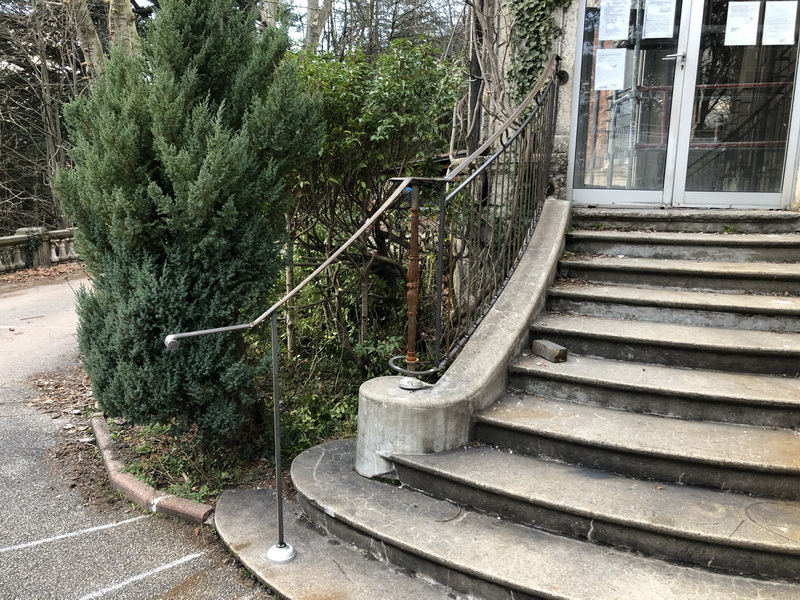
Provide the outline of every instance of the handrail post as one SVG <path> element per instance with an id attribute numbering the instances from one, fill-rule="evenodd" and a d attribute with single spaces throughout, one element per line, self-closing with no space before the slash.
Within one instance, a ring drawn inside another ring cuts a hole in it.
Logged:
<path id="1" fill-rule="evenodd" d="M 420 292 L 419 245 L 419 217 L 420 211 L 419 200 L 420 184 L 414 181 L 411 186 L 411 204 L 410 211 L 411 215 L 409 249 L 409 262 L 407 274 L 408 279 L 407 288 L 408 321 L 406 361 L 406 368 L 410 371 L 416 370 L 419 359 L 416 355 L 417 318 Z"/>
<path id="2" fill-rule="evenodd" d="M 282 477 L 281 440 L 279 382 L 279 359 L 278 336 L 277 315 L 274 311 L 271 316 L 272 336 L 273 401 L 274 415 L 274 440 L 276 491 L 276 513 L 278 533 L 278 542 L 267 551 L 267 557 L 270 562 L 277 564 L 288 563 L 296 557 L 296 550 L 284 541 L 283 512 Z"/>

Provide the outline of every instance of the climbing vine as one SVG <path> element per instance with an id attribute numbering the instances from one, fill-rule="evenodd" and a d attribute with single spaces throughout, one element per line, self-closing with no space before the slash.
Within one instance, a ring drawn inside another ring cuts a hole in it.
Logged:
<path id="1" fill-rule="evenodd" d="M 512 22 L 511 31 L 511 42 L 512 52 L 510 76 L 516 98 L 521 98 L 534 85 L 546 62 L 553 40 L 562 33 L 556 23 L 554 15 L 557 10 L 567 8 L 573 0 L 509 0 L 509 8 Z"/>

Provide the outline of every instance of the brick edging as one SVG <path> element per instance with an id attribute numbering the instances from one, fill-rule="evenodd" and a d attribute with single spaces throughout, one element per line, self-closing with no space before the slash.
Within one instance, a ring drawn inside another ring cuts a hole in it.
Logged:
<path id="1" fill-rule="evenodd" d="M 90 423 L 94 433 L 97 446 L 100 451 L 112 487 L 130 500 L 139 504 L 148 511 L 167 514 L 195 524 L 203 524 L 209 522 L 213 517 L 214 507 L 164 493 L 140 481 L 129 473 L 123 472 L 124 465 L 117 459 L 114 449 L 114 443 L 103 414 L 99 413 L 92 416 Z"/>

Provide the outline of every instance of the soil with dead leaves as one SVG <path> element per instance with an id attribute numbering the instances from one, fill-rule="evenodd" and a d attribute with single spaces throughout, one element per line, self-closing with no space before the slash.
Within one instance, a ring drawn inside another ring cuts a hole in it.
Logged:
<path id="1" fill-rule="evenodd" d="M 85 272 L 83 263 L 77 262 L 66 263 L 45 268 L 35 268 L 23 269 L 4 274 L 0 274 L 0 291 L 6 291 L 34 285 L 42 285 L 54 280 L 62 280 L 67 277 L 72 278 L 83 276 Z"/>
<path id="2" fill-rule="evenodd" d="M 34 376 L 30 382 L 39 392 L 29 404 L 60 423 L 59 442 L 52 452 L 55 469 L 66 477 L 71 487 L 78 487 L 86 504 L 101 508 L 119 506 L 128 502 L 111 487 L 90 425 L 90 418 L 99 411 L 95 403 L 89 378 L 79 366 Z M 197 470 L 191 469 L 195 462 L 191 454 L 192 449 L 166 433 L 152 432 L 150 428 L 134 425 L 123 419 L 109 419 L 108 423 L 115 440 L 114 456 L 125 465 L 132 466 L 131 472 L 158 489 L 199 501 L 213 504 L 218 493 L 227 488 L 267 487 L 274 485 L 274 470 L 269 459 L 263 457 L 226 475 L 222 481 L 201 481 Z M 161 467 L 165 455 L 172 464 L 180 458 L 186 464 L 188 473 L 180 470 L 176 472 Z M 287 470 L 284 474 L 284 489 L 293 497 L 293 490 Z M 202 486 L 210 493 L 205 497 L 197 497 Z M 145 456 L 142 450 L 143 446 L 149 448 Z M 187 484 L 191 479 L 197 485 Z"/>
<path id="3" fill-rule="evenodd" d="M 54 469 L 67 480 L 69 487 L 77 487 L 85 503 L 100 509 L 122 507 L 127 501 L 111 487 L 90 426 L 89 420 L 96 409 L 88 377 L 79 366 L 34 376 L 30 382 L 39 392 L 30 404 L 59 423 L 61 434 L 51 453 Z"/>

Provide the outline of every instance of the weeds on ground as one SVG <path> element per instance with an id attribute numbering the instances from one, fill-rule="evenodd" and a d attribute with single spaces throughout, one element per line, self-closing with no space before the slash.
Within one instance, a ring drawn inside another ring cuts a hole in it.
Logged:
<path id="1" fill-rule="evenodd" d="M 171 425 L 157 425 L 137 426 L 129 424 L 125 420 L 109 419 L 109 426 L 115 435 L 116 451 L 126 470 L 142 481 L 164 492 L 199 502 L 212 502 L 226 488 L 266 485 L 274 478 L 274 469 L 271 461 L 265 455 L 271 439 L 264 435 L 249 435 L 242 438 L 241 443 L 231 447 L 210 449 L 198 441 L 196 429 L 177 436 Z"/>
<path id="2" fill-rule="evenodd" d="M 225 489 L 272 486 L 275 480 L 271 377 L 261 382 L 265 418 L 263 423 L 252 423 L 238 434 L 229 446 L 210 448 L 199 439 L 196 428 L 181 434 L 173 426 L 160 424 L 141 426 L 131 424 L 123 419 L 108 419 L 115 443 L 115 449 L 126 470 L 142 481 L 166 493 L 204 503 L 213 502 Z M 340 364 L 318 362 L 311 371 L 302 361 L 286 361 L 286 366 L 281 369 L 281 394 L 282 457 L 284 469 L 303 450 L 328 440 L 355 436 L 359 379 L 339 372 Z"/>

